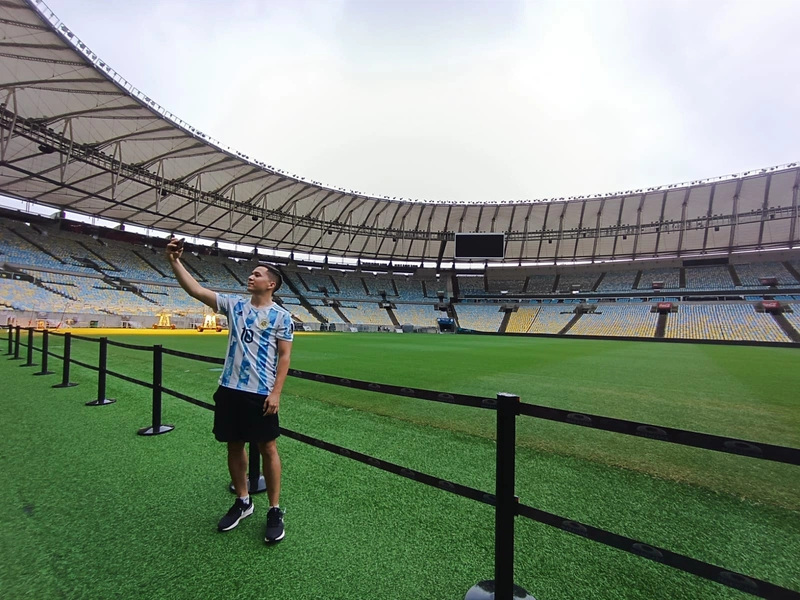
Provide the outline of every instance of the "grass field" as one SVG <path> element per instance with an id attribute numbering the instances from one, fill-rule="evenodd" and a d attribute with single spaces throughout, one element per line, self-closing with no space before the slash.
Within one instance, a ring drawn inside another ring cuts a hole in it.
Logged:
<path id="1" fill-rule="evenodd" d="M 136 429 L 149 424 L 150 391 L 110 378 L 109 395 L 120 401 L 108 407 L 83 408 L 96 395 L 96 374 L 73 366 L 74 389 L 50 390 L 59 377 L 32 377 L 14 361 L 0 360 L 4 411 L 0 449 L 0 497 L 6 509 L 0 518 L 0 593 L 7 598 L 372 598 L 377 596 L 460 599 L 473 583 L 492 576 L 493 516 L 489 507 L 411 482 L 288 439 L 279 442 L 284 463 L 283 505 L 287 508 L 287 541 L 272 549 L 261 544 L 265 499 L 256 499 L 256 515 L 228 534 L 216 534 L 215 522 L 229 506 L 223 448 L 210 438 L 211 412 L 166 396 L 163 417 L 176 431 L 156 438 L 138 438 Z M 293 352 L 294 368 L 354 378 L 492 397 L 499 391 L 516 392 L 527 402 L 800 448 L 799 353 L 792 349 L 554 339 L 423 335 L 297 334 Z M 800 468 L 520 417 L 518 421 L 517 494 L 527 504 L 800 591 Z M 281 423 L 291 429 L 466 485 L 493 491 L 493 413 L 365 392 L 289 378 L 282 398 Z M 738 599 L 750 596 L 522 519 L 517 520 L 516 581 L 539 599 Z M 211 365 L 165 356 L 164 385 L 209 401 L 218 376 Z M 119 337 L 125 341 L 222 356 L 225 336 L 192 333 L 187 335 Z M 150 378 L 150 354 L 110 347 L 109 368 L 143 379 Z M 98 345 L 75 341 L 72 356 L 95 364 Z"/>

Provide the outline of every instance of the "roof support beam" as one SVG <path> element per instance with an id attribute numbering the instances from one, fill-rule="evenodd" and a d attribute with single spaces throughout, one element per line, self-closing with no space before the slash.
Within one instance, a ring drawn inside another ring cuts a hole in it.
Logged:
<path id="1" fill-rule="evenodd" d="M 768 218 L 769 204 L 769 193 L 770 191 L 772 174 L 771 173 L 766 176 L 766 182 L 762 207 L 762 218 L 759 230 L 759 234 L 756 248 L 761 249 L 762 247 L 765 222 Z"/>

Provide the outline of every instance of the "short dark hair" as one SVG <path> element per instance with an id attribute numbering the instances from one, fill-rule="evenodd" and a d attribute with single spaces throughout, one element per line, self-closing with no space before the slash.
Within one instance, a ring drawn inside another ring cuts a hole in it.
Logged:
<path id="1" fill-rule="evenodd" d="M 273 293 L 278 291 L 282 284 L 282 276 L 280 270 L 275 266 L 269 263 L 262 262 L 258 262 L 257 267 L 263 267 L 276 278 L 277 282 L 275 287 Z"/>

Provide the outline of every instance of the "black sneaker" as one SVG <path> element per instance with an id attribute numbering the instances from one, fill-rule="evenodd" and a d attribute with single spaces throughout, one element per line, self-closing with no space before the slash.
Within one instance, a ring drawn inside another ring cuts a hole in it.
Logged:
<path id="1" fill-rule="evenodd" d="M 269 544 L 277 543 L 285 537 L 284 522 L 284 511 L 277 507 L 271 507 L 268 513 L 265 538 L 265 542 Z"/>
<path id="2" fill-rule="evenodd" d="M 218 527 L 218 531 L 228 531 L 236 527 L 241 520 L 253 514 L 254 510 L 252 499 L 247 505 L 238 497 L 231 508 L 219 522 Z"/>

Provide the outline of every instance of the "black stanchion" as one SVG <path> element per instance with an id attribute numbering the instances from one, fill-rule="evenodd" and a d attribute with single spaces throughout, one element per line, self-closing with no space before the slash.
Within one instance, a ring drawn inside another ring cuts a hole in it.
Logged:
<path id="1" fill-rule="evenodd" d="M 8 336 L 7 340 L 8 346 L 6 355 L 10 357 L 13 353 L 13 325 L 7 325 L 8 332 Z"/>
<path id="2" fill-rule="evenodd" d="M 107 351 L 108 339 L 105 337 L 101 337 L 100 340 L 99 350 L 98 381 L 98 394 L 97 399 L 86 403 L 86 406 L 102 406 L 114 403 L 116 399 L 110 399 L 105 397 L 106 389 L 106 379 Z"/>
<path id="3" fill-rule="evenodd" d="M 49 355 L 48 351 L 49 345 L 49 333 L 47 329 L 43 329 L 42 348 L 42 355 L 41 370 L 33 375 L 39 376 L 44 375 L 50 375 L 54 373 L 48 370 L 48 361 Z"/>
<path id="4" fill-rule="evenodd" d="M 26 362 L 19 366 L 24 367 L 28 367 L 37 366 L 33 361 L 33 328 L 29 327 L 27 330 L 27 349 Z"/>
<path id="5" fill-rule="evenodd" d="M 152 418 L 152 425 L 138 430 L 138 435 L 149 436 L 162 434 L 174 430 L 174 425 L 165 425 L 161 423 L 162 393 L 162 380 L 163 348 L 161 345 L 153 345 L 153 395 Z"/>
<path id="6" fill-rule="evenodd" d="M 247 482 L 248 494 L 256 494 L 266 492 L 267 488 L 265 478 L 261 472 L 261 456 L 258 448 L 258 444 L 254 442 L 249 442 L 249 470 Z M 232 482 L 229 487 L 231 493 L 235 493 L 235 489 Z"/>
<path id="7" fill-rule="evenodd" d="M 495 525 L 495 579 L 482 581 L 470 589 L 465 596 L 465 600 L 511 600 L 518 599 L 535 600 L 526 590 L 514 584 L 514 522 L 517 512 L 518 499 L 515 495 L 515 471 L 516 417 L 519 413 L 519 396 L 501 393 L 497 397 L 496 484 Z"/>
<path id="8" fill-rule="evenodd" d="M 64 347 L 62 377 L 62 383 L 51 386 L 54 388 L 60 388 L 73 387 L 79 384 L 69 381 L 70 373 L 71 338 L 71 333 L 67 332 L 64 336 Z"/>
<path id="9" fill-rule="evenodd" d="M 18 324 L 15 328 L 14 351 L 14 356 L 8 360 L 20 360 L 20 327 Z"/>

